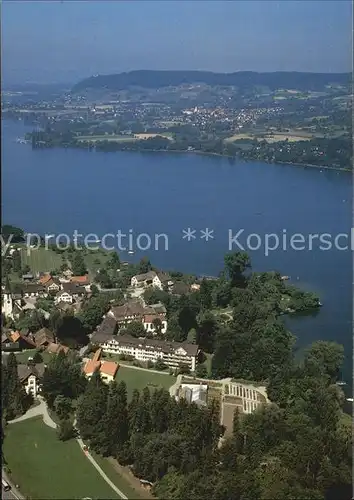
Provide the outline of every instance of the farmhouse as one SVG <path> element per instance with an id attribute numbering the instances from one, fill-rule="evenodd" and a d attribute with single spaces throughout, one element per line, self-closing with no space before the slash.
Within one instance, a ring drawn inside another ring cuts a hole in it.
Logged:
<path id="1" fill-rule="evenodd" d="M 102 351 L 109 353 L 129 355 L 140 361 L 149 361 L 156 362 L 158 359 L 162 361 L 168 366 L 173 368 L 177 368 L 181 365 L 186 365 L 191 371 L 195 371 L 199 349 L 197 345 L 185 343 L 169 342 L 161 341 L 153 339 L 141 339 L 126 335 L 111 336 L 112 337 L 101 344 Z"/>

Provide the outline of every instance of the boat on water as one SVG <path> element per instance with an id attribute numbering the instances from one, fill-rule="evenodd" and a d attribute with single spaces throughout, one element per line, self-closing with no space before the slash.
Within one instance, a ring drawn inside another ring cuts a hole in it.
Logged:
<path id="1" fill-rule="evenodd" d="M 284 280 L 288 280 L 291 278 L 288 276 L 281 276 L 281 278 L 284 282 Z"/>
<path id="2" fill-rule="evenodd" d="M 344 381 L 338 381 L 337 380 L 336 385 L 340 386 L 344 386 L 348 384 Z"/>
<path id="3" fill-rule="evenodd" d="M 354 400 L 353 398 L 347 398 L 346 400 L 349 402 L 353 402 Z"/>
<path id="4" fill-rule="evenodd" d="M 134 251 L 130 250 L 129 249 L 128 254 L 134 254 Z"/>

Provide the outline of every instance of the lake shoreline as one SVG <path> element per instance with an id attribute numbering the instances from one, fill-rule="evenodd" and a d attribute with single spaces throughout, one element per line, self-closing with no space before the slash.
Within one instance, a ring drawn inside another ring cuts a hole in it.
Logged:
<path id="1" fill-rule="evenodd" d="M 320 169 L 331 170 L 341 172 L 353 172 L 353 170 L 349 168 L 345 168 L 333 167 L 325 165 L 304 164 L 300 163 L 284 162 L 273 161 L 273 162 L 266 161 L 265 159 L 246 159 L 228 155 L 220 153 L 209 152 L 194 150 L 173 150 L 153 149 L 131 150 L 102 151 L 97 151 L 94 146 L 92 149 L 96 152 L 105 153 L 117 153 L 121 152 L 128 153 L 156 153 L 189 154 L 194 154 L 203 156 L 218 157 L 231 159 L 235 161 L 239 160 L 245 163 L 260 161 L 266 164 L 272 165 L 287 165 L 296 167 Z M 54 146 L 60 149 L 77 149 L 84 150 L 84 148 L 80 148 L 73 146 Z M 42 148 L 45 149 L 53 149 L 51 148 Z"/>

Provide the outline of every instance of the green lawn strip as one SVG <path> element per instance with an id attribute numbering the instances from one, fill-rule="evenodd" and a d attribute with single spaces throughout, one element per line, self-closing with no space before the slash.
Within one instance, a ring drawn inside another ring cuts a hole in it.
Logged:
<path id="1" fill-rule="evenodd" d="M 130 499 L 141 499 L 142 497 L 129 483 L 118 471 L 114 469 L 113 465 L 109 462 L 107 458 L 101 456 L 90 450 L 91 454 L 101 468 L 108 477 L 115 485 L 119 489 Z"/>
<path id="2" fill-rule="evenodd" d="M 26 364 L 29 358 L 34 356 L 36 349 L 31 349 L 33 350 L 28 350 L 16 353 L 16 358 L 18 363 Z M 52 354 L 51 354 L 47 352 L 41 352 L 41 355 L 43 359 L 43 363 L 48 363 L 52 357 Z"/>
<path id="3" fill-rule="evenodd" d="M 75 439 L 64 443 L 58 440 L 56 431 L 43 424 L 42 417 L 38 417 L 14 424 L 8 425 L 5 430 L 5 438 L 3 446 L 3 454 L 9 468 L 11 477 L 14 483 L 19 485 L 20 492 L 30 499 L 80 499 L 87 497 L 98 499 L 118 499 L 118 496 L 99 474 L 85 456 Z"/>
<path id="4" fill-rule="evenodd" d="M 164 388 L 167 390 L 175 383 L 176 377 L 164 374 L 153 373 L 148 370 L 138 370 L 125 366 L 120 365 L 116 378 L 117 382 L 123 380 L 126 382 L 128 395 L 129 400 L 134 389 L 141 391 L 146 387 L 152 390 Z"/>

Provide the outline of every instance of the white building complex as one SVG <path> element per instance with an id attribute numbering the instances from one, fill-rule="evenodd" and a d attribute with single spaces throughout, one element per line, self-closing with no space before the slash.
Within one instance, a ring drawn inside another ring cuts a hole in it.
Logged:
<path id="1" fill-rule="evenodd" d="M 178 368 L 182 365 L 187 366 L 191 371 L 195 371 L 199 349 L 198 345 L 185 343 L 169 342 L 152 339 L 142 338 L 137 338 L 127 335 L 120 335 L 116 336 L 112 335 L 100 344 L 103 352 L 115 354 L 122 354 L 131 356 L 138 360 L 144 362 L 149 361 L 156 362 L 158 359 L 171 368 Z"/>

